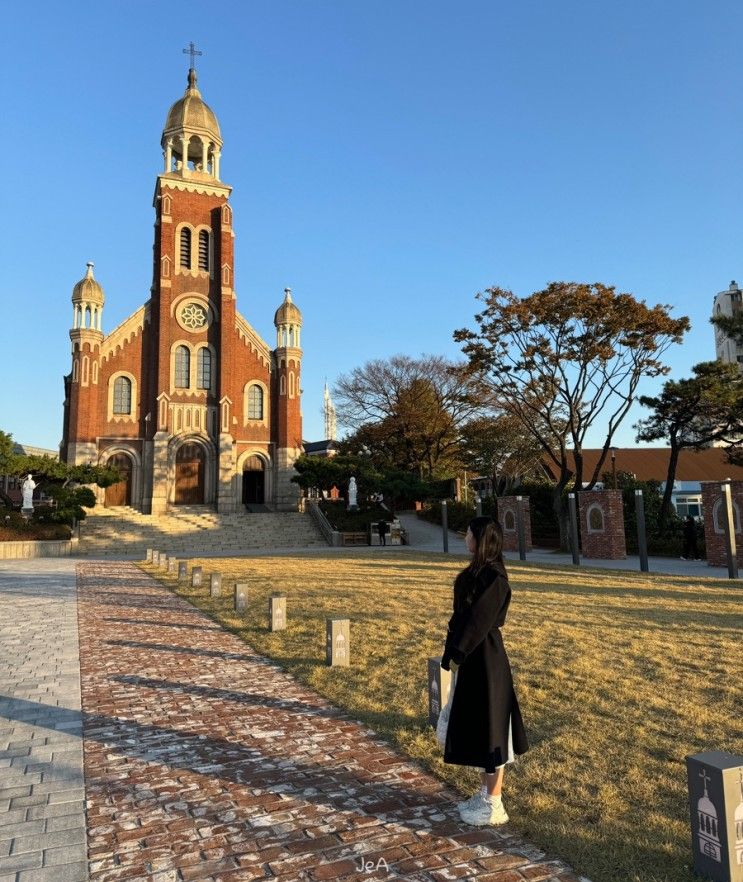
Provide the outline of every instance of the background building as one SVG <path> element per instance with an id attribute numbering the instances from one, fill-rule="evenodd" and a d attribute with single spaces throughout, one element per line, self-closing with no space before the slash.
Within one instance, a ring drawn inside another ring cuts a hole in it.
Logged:
<path id="1" fill-rule="evenodd" d="M 713 315 L 731 316 L 741 309 L 742 293 L 734 279 L 730 284 L 729 288 L 715 295 L 713 305 Z M 739 346 L 719 328 L 715 327 L 715 344 L 716 358 L 725 362 L 739 364 L 743 370 L 743 347 Z"/>
<path id="2" fill-rule="evenodd" d="M 94 276 L 92 263 L 73 290 L 72 369 L 66 377 L 62 459 L 71 463 L 114 463 L 126 479 L 101 493 L 107 506 L 130 505 L 146 513 L 162 513 L 175 504 L 208 505 L 223 513 L 237 510 L 244 504 L 278 510 L 296 509 L 299 489 L 290 482 L 294 463 L 302 448 L 300 386 L 302 317 L 288 289 L 275 315 L 276 346 L 272 349 L 236 309 L 233 217 L 229 199 L 232 188 L 221 179 L 222 136 L 217 119 L 198 91 L 196 71 L 189 69 L 186 92 L 169 110 L 161 140 L 164 168 L 156 180 L 154 197 L 155 219 L 153 279 L 149 300 L 107 336 L 103 331 L 104 290 Z"/>

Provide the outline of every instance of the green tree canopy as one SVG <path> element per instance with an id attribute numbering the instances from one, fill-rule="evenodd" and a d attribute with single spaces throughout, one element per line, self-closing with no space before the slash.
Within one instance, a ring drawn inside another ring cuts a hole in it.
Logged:
<path id="1" fill-rule="evenodd" d="M 659 396 L 640 396 L 640 403 L 653 411 L 649 416 L 635 424 L 638 441 L 650 441 L 663 440 L 669 443 L 671 450 L 661 513 L 661 529 L 665 524 L 671 509 L 673 489 L 680 451 L 684 449 L 701 449 L 720 442 L 729 445 L 729 455 L 739 457 L 743 435 L 743 378 L 737 365 L 716 361 L 698 363 L 692 369 L 693 377 L 666 381 Z"/>

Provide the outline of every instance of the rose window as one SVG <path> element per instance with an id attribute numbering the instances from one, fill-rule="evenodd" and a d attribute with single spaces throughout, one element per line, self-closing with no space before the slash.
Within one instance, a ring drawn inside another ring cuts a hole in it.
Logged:
<path id="1" fill-rule="evenodd" d="M 190 303 L 183 308 L 181 312 L 181 321 L 184 326 L 191 330 L 198 330 L 204 327 L 207 323 L 207 314 L 205 309 L 197 303 Z"/>

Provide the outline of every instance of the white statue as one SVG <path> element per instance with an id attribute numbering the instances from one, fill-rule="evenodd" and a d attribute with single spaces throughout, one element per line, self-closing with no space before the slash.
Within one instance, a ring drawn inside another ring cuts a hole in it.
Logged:
<path id="1" fill-rule="evenodd" d="M 355 477 L 351 476 L 348 487 L 348 508 L 353 509 L 357 508 L 357 487 Z"/>
<path id="2" fill-rule="evenodd" d="M 33 510 L 33 492 L 37 485 L 34 481 L 31 474 L 28 474 L 22 486 L 22 510 Z"/>

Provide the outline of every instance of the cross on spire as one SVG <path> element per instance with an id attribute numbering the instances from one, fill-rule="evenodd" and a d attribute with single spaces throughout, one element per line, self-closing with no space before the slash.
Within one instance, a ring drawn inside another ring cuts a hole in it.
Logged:
<path id="1" fill-rule="evenodd" d="M 705 796 L 707 796 L 708 783 L 711 779 L 704 768 L 698 775 L 704 780 L 704 786 Z"/>
<path id="2" fill-rule="evenodd" d="M 189 47 L 182 50 L 183 54 L 189 54 L 191 58 L 190 64 L 190 68 L 195 70 L 195 56 L 202 56 L 204 52 L 197 50 L 193 41 L 189 42 Z"/>

